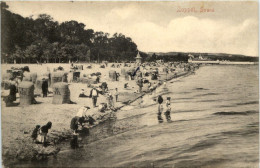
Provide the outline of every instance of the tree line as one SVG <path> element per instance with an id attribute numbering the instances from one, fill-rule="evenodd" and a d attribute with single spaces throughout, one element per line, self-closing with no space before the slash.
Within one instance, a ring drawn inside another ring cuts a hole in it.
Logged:
<path id="1" fill-rule="evenodd" d="M 87 29 L 85 24 L 73 20 L 60 23 L 56 21 L 49 15 L 45 14 L 41 14 L 34 20 L 33 16 L 27 17 L 23 17 L 8 10 L 8 6 L 5 2 L 1 2 L 1 55 L 2 62 L 13 63 L 13 62 L 20 63 L 34 63 L 38 62 L 40 63 L 47 62 L 45 63 L 78 62 L 99 62 L 103 61 L 118 62 L 123 62 L 134 61 L 137 54 L 137 45 L 132 40 L 132 39 L 120 33 L 116 33 L 112 35 L 101 31 L 96 33 L 93 29 Z M 146 53 L 141 53 L 141 56 L 146 56 Z"/>

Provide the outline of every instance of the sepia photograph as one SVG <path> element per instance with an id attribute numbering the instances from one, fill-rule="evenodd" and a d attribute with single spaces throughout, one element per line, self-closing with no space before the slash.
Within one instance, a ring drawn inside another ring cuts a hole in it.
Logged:
<path id="1" fill-rule="evenodd" d="M 259 168 L 259 163 L 259 1 L 253 1 L 1 1 L 1 154 L 2 168 L 33 168 L 44 167 L 48 168 L 109 167 L 145 167 L 149 168 L 160 167 L 183 168 Z"/>

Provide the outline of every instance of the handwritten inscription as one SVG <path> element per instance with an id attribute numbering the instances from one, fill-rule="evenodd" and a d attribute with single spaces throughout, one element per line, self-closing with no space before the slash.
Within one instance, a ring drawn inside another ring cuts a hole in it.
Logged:
<path id="1" fill-rule="evenodd" d="M 179 13 L 206 13 L 215 12 L 214 8 L 206 8 L 202 7 L 198 8 L 193 7 L 189 8 L 185 8 L 178 6 L 177 11 Z"/>

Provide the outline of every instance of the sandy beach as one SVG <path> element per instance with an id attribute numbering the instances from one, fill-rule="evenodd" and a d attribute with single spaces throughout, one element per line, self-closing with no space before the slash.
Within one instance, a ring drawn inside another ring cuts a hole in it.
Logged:
<path id="1" fill-rule="evenodd" d="M 90 111 L 99 115 L 100 113 L 97 108 L 92 108 L 92 98 L 79 98 L 82 88 L 88 96 L 91 89 L 87 84 L 79 83 L 69 83 L 70 95 L 71 100 L 77 104 L 52 104 L 53 94 L 49 94 L 47 98 L 40 96 L 35 97 L 37 104 L 26 106 L 6 107 L 4 102 L 2 100 L 2 124 L 3 160 L 9 163 L 17 160 L 31 160 L 35 154 L 33 151 L 39 151 L 42 147 L 33 143 L 30 136 L 36 124 L 43 125 L 50 121 L 53 123 L 52 129 L 48 135 L 49 139 L 56 143 L 55 148 L 57 147 L 60 142 L 68 140 L 71 138 L 70 121 L 76 114 L 79 108 L 83 106 L 87 106 L 91 107 Z M 98 72 L 102 73 L 100 82 L 107 82 L 109 90 L 113 95 L 116 87 L 118 88 L 119 94 L 119 102 L 115 102 L 115 107 L 120 108 L 134 101 L 145 93 L 137 93 L 138 87 L 136 83 L 136 80 L 126 81 L 122 75 L 119 77 L 119 81 L 113 81 L 110 79 L 108 74 L 109 70 L 114 70 L 119 73 L 121 73 L 121 68 L 112 68 L 110 63 L 107 68 L 100 68 L 100 64 L 91 64 L 92 68 L 88 70 L 86 67 L 90 64 L 77 64 L 85 66 L 81 73 L 82 74 L 89 74 Z M 70 72 L 70 64 L 42 64 L 44 65 L 29 64 L 30 72 L 36 72 L 38 77 L 39 76 L 47 71 L 47 67 L 52 70 L 58 66 L 62 66 L 65 72 Z M 12 67 L 22 67 L 26 65 L 18 65 L 2 64 L 2 75 L 5 70 L 9 69 Z M 186 75 L 188 74 L 182 68 L 176 68 L 175 72 L 175 77 Z M 163 83 L 158 80 L 150 80 L 152 76 L 148 76 L 147 79 L 152 82 L 152 85 L 156 87 Z M 106 97 L 101 94 L 98 98 L 97 105 L 101 103 L 106 103 Z M 112 111 L 108 111 L 101 115 L 105 116 L 104 120 L 111 116 Z M 8 95 L 9 91 L 7 90 L 2 90 L 2 96 Z M 128 82 L 129 88 L 124 90 L 124 83 Z M 164 66 L 157 67 L 161 73 Z M 17 92 L 17 99 L 15 103 L 19 103 L 19 95 Z M 95 85 L 100 86 L 100 83 Z M 49 88 L 50 92 L 53 89 Z"/>

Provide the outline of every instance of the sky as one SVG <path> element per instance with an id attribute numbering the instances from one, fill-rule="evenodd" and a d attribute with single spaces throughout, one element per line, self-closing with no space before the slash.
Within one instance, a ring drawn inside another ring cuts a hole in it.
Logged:
<path id="1" fill-rule="evenodd" d="M 87 29 L 94 29 L 94 31 L 101 31 L 106 32 L 112 35 L 115 33 L 121 33 L 131 38 L 138 45 L 138 50 L 146 52 L 203 52 L 218 53 L 241 54 L 251 56 L 258 56 L 258 2 L 254 1 L 249 2 L 241 1 L 232 1 L 228 2 L 220 1 L 216 2 L 210 1 L 198 2 L 179 1 L 177 2 L 170 1 L 161 2 L 157 1 L 151 2 L 117 2 L 113 1 L 109 2 L 105 1 L 101 2 L 78 1 L 70 2 L 48 2 L 40 1 L 36 2 L 8 1 L 9 10 L 25 17 L 33 16 L 34 18 L 43 13 L 51 15 L 55 21 L 61 22 L 73 20 L 84 23 Z M 201 8 L 208 9 L 208 12 L 200 12 Z M 189 9 L 193 9 L 193 11 L 186 11 Z"/>

